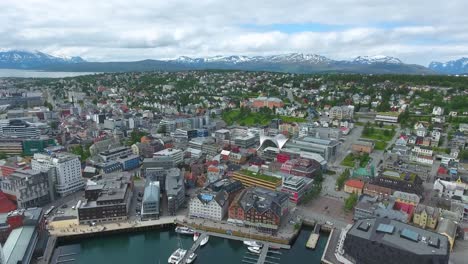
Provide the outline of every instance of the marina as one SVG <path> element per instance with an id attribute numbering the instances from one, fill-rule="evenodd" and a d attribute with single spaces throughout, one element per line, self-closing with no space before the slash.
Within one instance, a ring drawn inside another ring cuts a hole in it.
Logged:
<path id="1" fill-rule="evenodd" d="M 181 246 L 188 250 L 184 264 L 188 262 L 188 258 L 193 252 L 197 255 L 196 260 L 192 263 L 214 264 L 223 258 L 223 264 L 237 264 L 246 263 L 255 264 L 259 263 L 274 264 L 288 264 L 300 259 L 309 259 L 311 263 L 319 263 L 329 234 L 323 233 L 314 251 L 307 250 L 304 246 L 313 229 L 305 227 L 300 232 L 293 245 L 279 245 L 272 243 L 264 244 L 261 254 L 254 254 L 247 251 L 247 246 L 243 244 L 244 238 L 212 233 L 204 233 L 200 236 L 203 240 L 203 235 L 209 235 L 210 239 L 203 248 L 193 242 L 193 236 L 178 235 L 173 228 L 169 228 L 133 233 L 112 234 L 107 236 L 79 239 L 74 241 L 60 242 L 50 263 L 56 264 L 71 259 L 67 264 L 88 263 L 111 263 L 115 264 L 138 263 L 165 263 L 178 246 L 178 238 L 180 238 Z M 202 239 L 197 239 L 199 244 Z"/>

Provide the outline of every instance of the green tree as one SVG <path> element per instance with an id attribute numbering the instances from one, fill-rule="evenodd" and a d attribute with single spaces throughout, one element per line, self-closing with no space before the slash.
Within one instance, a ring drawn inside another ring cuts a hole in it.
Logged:
<path id="1" fill-rule="evenodd" d="M 357 203 L 358 199 L 358 195 L 356 193 L 352 193 L 345 201 L 344 208 L 346 211 L 350 211 L 354 208 Z"/>
<path id="2" fill-rule="evenodd" d="M 0 152 L 0 159 L 4 159 L 8 158 L 8 155 L 4 152 Z"/>

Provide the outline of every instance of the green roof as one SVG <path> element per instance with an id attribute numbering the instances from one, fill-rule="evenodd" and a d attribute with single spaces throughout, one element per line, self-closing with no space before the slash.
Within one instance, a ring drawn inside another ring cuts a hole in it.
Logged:
<path id="1" fill-rule="evenodd" d="M 239 171 L 243 174 L 252 177 L 267 181 L 274 183 L 275 183 L 281 180 L 281 178 L 276 177 L 263 174 L 259 173 L 255 173 L 246 169 Z"/>
<path id="2" fill-rule="evenodd" d="M 393 116 L 397 116 L 397 117 L 401 114 L 398 112 L 379 112 L 376 114 L 380 115 Z"/>

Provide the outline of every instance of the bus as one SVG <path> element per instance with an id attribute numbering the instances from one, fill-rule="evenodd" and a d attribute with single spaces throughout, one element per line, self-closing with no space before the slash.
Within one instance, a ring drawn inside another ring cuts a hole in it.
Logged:
<path id="1" fill-rule="evenodd" d="M 45 217 L 49 216 L 51 212 L 55 209 L 55 206 L 51 206 L 45 213 L 44 215 Z"/>

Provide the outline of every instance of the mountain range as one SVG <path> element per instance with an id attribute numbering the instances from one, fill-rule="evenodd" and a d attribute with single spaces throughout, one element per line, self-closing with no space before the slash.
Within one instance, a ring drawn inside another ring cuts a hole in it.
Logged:
<path id="1" fill-rule="evenodd" d="M 414 64 L 406 64 L 397 58 L 386 56 L 360 56 L 350 60 L 334 60 L 321 55 L 296 53 L 266 56 L 218 56 L 199 58 L 193 58 L 184 56 L 168 60 L 147 60 L 123 62 L 89 62 L 79 57 L 57 57 L 38 51 L 10 50 L 0 51 L 0 68 L 17 69 L 24 69 L 56 71 L 116 72 L 139 71 L 170 71 L 211 69 L 232 70 L 263 71 L 269 71 L 299 73 L 325 73 L 329 72 L 379 74 L 435 74 L 440 73 L 444 74 L 465 73 L 468 66 L 468 59 L 464 58 L 458 61 L 445 63 L 433 62 L 427 67 Z"/>
<path id="2" fill-rule="evenodd" d="M 468 74 L 468 58 L 464 57 L 457 60 L 454 60 L 443 63 L 441 62 L 432 62 L 429 64 L 429 68 L 439 73 L 446 74 Z"/>

